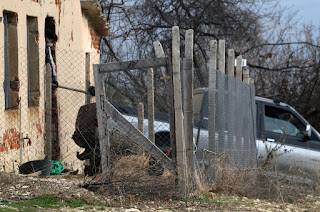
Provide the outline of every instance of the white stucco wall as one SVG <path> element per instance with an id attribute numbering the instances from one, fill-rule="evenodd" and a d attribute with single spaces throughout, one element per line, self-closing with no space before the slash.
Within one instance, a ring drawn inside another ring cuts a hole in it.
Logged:
<path id="1" fill-rule="evenodd" d="M 32 142 L 30 147 L 26 140 L 23 149 L 23 163 L 29 160 L 42 159 L 45 157 L 44 150 L 45 146 L 44 133 L 45 129 L 44 120 L 45 116 L 44 109 L 44 85 L 45 55 L 44 51 L 45 47 L 45 18 L 49 16 L 53 17 L 55 21 L 58 38 L 56 45 L 56 54 L 57 76 L 59 84 L 64 86 L 85 90 L 85 55 L 88 51 L 91 55 L 91 64 L 99 63 L 99 51 L 93 47 L 88 20 L 82 13 L 81 9 L 80 0 L 40 0 L 36 2 L 29 0 L 0 0 L 0 17 L 3 17 L 3 11 L 15 12 L 18 16 L 18 22 L 17 26 L 18 38 L 19 75 L 20 85 L 19 95 L 21 98 L 21 132 L 23 136 L 28 136 Z M 59 136 L 61 159 L 68 169 L 77 169 L 81 168 L 81 163 L 76 158 L 76 152 L 81 151 L 73 141 L 71 137 L 74 131 L 77 112 L 80 106 L 85 103 L 85 94 L 59 89 L 57 91 Z M 14 164 L 20 162 L 20 149 L 10 149 L 6 151 L 1 150 L 1 145 L 6 146 L 4 139 L 9 130 L 19 133 L 19 109 L 5 110 L 3 85 L 4 77 L 4 26 L 3 21 L 0 24 L 0 59 L 0 100 L 0 168 L 10 173 L 14 168 Z M 40 94 L 39 107 L 28 107 L 27 51 L 27 43 L 26 28 L 27 16 L 37 17 L 38 22 L 40 58 Z M 55 3 L 60 1 L 60 5 Z"/>

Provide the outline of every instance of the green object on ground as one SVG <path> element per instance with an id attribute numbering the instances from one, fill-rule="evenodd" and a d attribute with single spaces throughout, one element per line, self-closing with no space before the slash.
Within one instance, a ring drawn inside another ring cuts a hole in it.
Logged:
<path id="1" fill-rule="evenodd" d="M 65 169 L 64 165 L 60 162 L 59 161 L 51 160 L 51 164 L 52 168 L 51 167 L 50 175 L 60 175 L 63 170 Z"/>

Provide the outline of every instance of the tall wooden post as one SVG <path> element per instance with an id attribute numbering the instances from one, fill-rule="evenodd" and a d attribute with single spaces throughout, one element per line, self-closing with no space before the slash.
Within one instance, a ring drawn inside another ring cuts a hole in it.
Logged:
<path id="1" fill-rule="evenodd" d="M 46 66 L 45 79 L 45 119 L 46 139 L 46 155 L 49 160 L 53 159 L 52 158 L 52 71 L 50 66 L 47 62 Z"/>
<path id="2" fill-rule="evenodd" d="M 243 70 L 243 82 L 247 83 L 245 84 L 250 84 L 250 80 L 249 69 L 246 67 L 244 67 Z"/>
<path id="3" fill-rule="evenodd" d="M 234 71 L 235 63 L 235 59 L 234 50 L 232 49 L 228 49 L 227 67 L 227 75 L 230 76 L 234 77 Z"/>
<path id="4" fill-rule="evenodd" d="M 143 135 L 144 133 L 144 104 L 140 102 L 138 105 L 138 128 Z"/>
<path id="5" fill-rule="evenodd" d="M 236 74 L 236 79 L 241 80 L 242 80 L 242 55 L 239 55 L 237 58 L 236 72 L 235 76 Z"/>
<path id="6" fill-rule="evenodd" d="M 176 142 L 176 160 L 178 179 L 178 185 L 179 193 L 183 197 L 187 197 L 187 184 L 188 180 L 187 169 L 187 165 L 185 145 L 184 135 L 183 118 L 182 108 L 181 91 L 180 63 L 180 38 L 179 27 L 175 26 L 172 29 L 172 74 L 174 105 L 174 109 Z"/>
<path id="7" fill-rule="evenodd" d="M 222 72 L 223 73 L 225 73 L 225 40 L 219 40 L 218 55 L 218 70 Z"/>
<path id="8" fill-rule="evenodd" d="M 175 156 L 176 149 L 175 142 L 175 127 L 174 122 L 173 95 L 172 82 L 172 78 L 169 79 L 171 80 L 165 80 L 165 84 L 167 88 L 167 100 L 169 103 L 168 111 L 170 124 L 170 144 L 172 149 L 171 154 L 174 161 L 176 157 Z M 152 44 L 154 44 L 155 54 L 157 58 L 165 57 L 165 53 L 164 52 L 161 43 L 158 41 L 156 41 Z M 168 73 L 166 73 L 166 69 L 165 67 L 161 67 L 160 69 L 163 77 L 167 76 L 167 75 L 171 76 L 172 75 L 171 71 L 172 71 L 171 65 L 171 61 L 168 69 Z"/>
<path id="9" fill-rule="evenodd" d="M 104 91 L 105 91 L 104 86 L 103 79 L 104 81 L 104 74 L 99 72 L 99 65 L 95 65 L 93 66 L 94 76 L 95 87 L 96 101 L 97 115 L 98 123 L 99 139 L 101 158 L 102 180 L 103 182 L 107 182 L 109 180 L 110 168 L 110 159 L 109 157 L 110 153 L 110 149 L 109 134 L 107 126 L 108 118 L 106 112 L 105 105 L 105 101 L 106 99 Z"/>
<path id="10" fill-rule="evenodd" d="M 154 80 L 153 69 L 151 68 L 149 69 L 148 70 L 148 136 L 149 140 L 155 143 L 154 124 Z"/>
<path id="11" fill-rule="evenodd" d="M 215 129 L 215 118 L 216 106 L 215 108 L 216 100 L 216 81 L 217 59 L 217 51 L 218 45 L 216 40 L 212 40 L 210 43 L 210 49 L 209 70 L 209 81 L 208 102 L 208 118 L 209 122 L 208 123 L 209 145 L 209 149 L 212 153 L 209 157 L 209 180 L 211 183 L 214 179 L 215 175 L 214 168 L 215 164 L 214 161 L 216 150 Z"/>
<path id="12" fill-rule="evenodd" d="M 193 134 L 193 101 L 192 103 L 193 95 L 193 35 L 194 33 L 192 29 L 186 30 L 185 39 L 185 57 L 183 61 L 183 90 L 184 96 L 183 94 L 184 105 L 183 109 L 184 121 L 184 133 L 186 145 L 186 153 L 188 169 L 188 174 L 190 181 L 188 184 L 191 188 L 194 183 L 194 176 L 195 172 L 194 167 L 194 148 L 193 139 L 194 141 Z"/>

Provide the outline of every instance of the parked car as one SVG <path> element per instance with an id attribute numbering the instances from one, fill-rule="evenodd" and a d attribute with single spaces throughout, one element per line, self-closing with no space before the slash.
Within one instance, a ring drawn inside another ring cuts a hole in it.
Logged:
<path id="1" fill-rule="evenodd" d="M 256 119 L 256 134 L 257 160 L 259 165 L 264 164 L 266 160 L 270 160 L 270 154 L 274 155 L 272 159 L 278 166 L 280 170 L 292 170 L 292 167 L 298 167 L 305 171 L 314 173 L 320 171 L 320 134 L 293 108 L 287 104 L 260 97 L 255 97 Z M 79 110 L 76 125 L 76 130 L 73 136 L 75 143 L 81 147 L 86 148 L 82 154 L 77 153 L 77 157 L 81 160 L 90 159 L 90 164 L 86 168 L 85 173 L 93 174 L 99 171 L 100 159 L 99 144 L 97 134 L 97 127 L 96 108 L 95 103 L 82 106 Z M 209 148 L 208 139 L 208 88 L 195 89 L 194 95 L 194 99 L 197 103 L 194 108 L 194 134 L 197 153 L 196 154 L 198 161 L 203 161 L 202 155 L 202 151 Z M 154 125 L 155 133 L 155 143 L 163 152 L 169 156 L 171 155 L 169 118 L 167 114 L 163 113 L 155 113 L 155 121 Z M 114 105 L 124 117 L 134 125 L 137 126 L 137 109 L 133 107 L 118 105 Z M 147 119 L 145 125 L 145 134 L 148 135 L 147 126 Z M 116 126 L 112 119 L 109 126 Z"/>

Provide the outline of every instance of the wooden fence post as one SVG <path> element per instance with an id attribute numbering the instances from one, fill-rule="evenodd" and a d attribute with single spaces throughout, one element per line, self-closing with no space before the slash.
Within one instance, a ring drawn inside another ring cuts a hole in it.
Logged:
<path id="1" fill-rule="evenodd" d="M 175 134 L 174 115 L 174 111 L 173 106 L 174 104 L 173 97 L 172 78 L 169 79 L 171 80 L 165 80 L 165 84 L 167 88 L 168 94 L 167 100 L 169 103 L 168 111 L 169 115 L 170 127 L 170 144 L 172 149 L 171 154 L 171 155 L 174 161 L 175 159 L 176 146 L 175 143 Z M 157 58 L 165 57 L 165 53 L 164 52 L 161 43 L 158 41 L 156 41 L 152 44 L 154 44 L 155 54 Z M 167 76 L 167 74 L 170 76 L 172 76 L 171 70 L 172 72 L 171 65 L 171 58 L 169 61 L 170 65 L 169 63 L 168 73 L 166 73 L 166 69 L 165 67 L 161 67 L 160 69 L 163 77 Z"/>
<path id="2" fill-rule="evenodd" d="M 230 76 L 234 77 L 234 69 L 235 59 L 234 50 L 232 49 L 228 49 L 227 67 L 227 75 Z"/>
<path id="3" fill-rule="evenodd" d="M 144 104 L 140 102 L 138 105 L 138 126 L 139 132 L 140 130 L 143 135 L 144 133 Z"/>
<path id="4" fill-rule="evenodd" d="M 242 80 L 242 55 L 239 55 L 237 58 L 236 73 L 236 79 L 241 80 Z"/>
<path id="5" fill-rule="evenodd" d="M 218 55 L 218 70 L 222 72 L 223 73 L 225 73 L 225 40 L 219 40 Z"/>
<path id="6" fill-rule="evenodd" d="M 148 69 L 148 136 L 149 140 L 155 143 L 154 124 L 154 73 L 152 68 Z"/>
<path id="7" fill-rule="evenodd" d="M 46 137 L 46 155 L 49 160 L 53 159 L 52 158 L 52 71 L 51 67 L 47 62 L 46 66 L 45 81 L 45 117 Z"/>
<path id="8" fill-rule="evenodd" d="M 105 105 L 105 95 L 104 90 L 105 92 L 103 80 L 104 80 L 104 74 L 100 73 L 99 70 L 99 65 L 94 65 L 93 67 L 94 75 L 96 103 L 97 113 L 98 124 L 99 138 L 100 148 L 101 158 L 102 180 L 103 182 L 107 182 L 109 179 L 110 167 L 110 151 L 109 132 L 107 126 L 108 119 L 107 114 L 106 114 L 104 109 Z"/>
<path id="9" fill-rule="evenodd" d="M 179 27 L 175 26 L 172 29 L 172 74 L 174 105 L 175 126 L 176 140 L 176 159 L 178 179 L 178 184 L 179 194 L 183 197 L 187 197 L 187 184 L 188 180 L 187 169 L 187 164 L 185 146 L 184 134 L 183 119 L 181 93 L 181 88 L 180 65 L 180 38 Z"/>
<path id="10" fill-rule="evenodd" d="M 250 82 L 249 69 L 246 67 L 244 67 L 243 72 L 243 82 L 245 82 L 247 84 L 251 83 Z"/>
<path id="11" fill-rule="evenodd" d="M 86 53 L 85 64 L 85 91 L 89 92 L 88 91 L 90 86 L 90 53 Z M 85 104 L 89 104 L 90 102 L 90 97 L 91 97 L 89 93 L 88 92 L 85 96 Z"/>
<path id="12" fill-rule="evenodd" d="M 214 168 L 215 164 L 214 161 L 216 150 L 215 129 L 215 125 L 216 95 L 216 81 L 217 59 L 217 50 L 218 46 L 216 40 L 212 40 L 211 42 L 210 40 L 210 49 L 209 70 L 209 81 L 208 102 L 208 116 L 209 124 L 208 122 L 209 150 L 212 152 L 209 157 L 209 182 L 213 182 L 215 176 L 215 172 Z"/>
<path id="13" fill-rule="evenodd" d="M 193 132 L 193 93 L 193 37 L 194 33 L 192 29 L 186 30 L 185 39 L 185 57 L 183 60 L 183 93 L 184 93 L 183 97 L 184 103 L 183 111 L 184 119 L 184 133 L 186 145 L 186 153 L 188 169 L 187 172 L 190 182 L 189 180 L 188 184 L 190 188 L 189 190 L 193 190 L 195 170 L 194 165 L 194 144 L 193 139 L 194 141 Z"/>
<path id="14" fill-rule="evenodd" d="M 249 84 L 252 85 L 256 84 L 255 83 L 254 79 L 252 78 L 250 78 Z"/>

